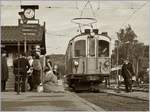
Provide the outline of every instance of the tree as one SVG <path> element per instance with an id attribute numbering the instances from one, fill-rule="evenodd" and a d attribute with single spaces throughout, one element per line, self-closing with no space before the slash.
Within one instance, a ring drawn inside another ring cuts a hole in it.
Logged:
<path id="1" fill-rule="evenodd" d="M 118 31 L 117 34 L 118 40 L 116 40 L 120 43 L 118 43 L 118 47 L 116 48 L 118 48 L 119 58 L 119 64 L 121 64 L 123 58 L 124 59 L 128 57 L 131 59 L 134 57 L 132 56 L 133 54 L 134 41 L 137 36 L 133 30 L 132 29 L 130 25 L 128 25 L 127 28 L 123 29 L 120 29 L 119 33 Z M 114 53 L 118 54 L 117 53 L 117 50 L 115 47 Z"/>
<path id="2" fill-rule="evenodd" d="M 120 29 L 119 33 L 118 31 L 117 33 L 118 41 L 117 39 L 115 43 L 117 43 L 118 44 L 116 48 L 113 51 L 112 58 L 113 62 L 112 60 L 113 63 L 111 64 L 116 65 L 117 63 L 117 49 L 118 51 L 118 56 L 119 54 L 118 63 L 119 65 L 122 64 L 123 59 L 126 59 L 128 57 L 131 62 L 133 63 L 135 70 L 136 74 L 138 74 L 140 65 L 139 64 L 139 59 L 143 58 L 144 54 L 144 44 L 137 41 L 139 40 L 136 40 L 137 36 L 129 24 L 128 27 L 124 29 Z"/>

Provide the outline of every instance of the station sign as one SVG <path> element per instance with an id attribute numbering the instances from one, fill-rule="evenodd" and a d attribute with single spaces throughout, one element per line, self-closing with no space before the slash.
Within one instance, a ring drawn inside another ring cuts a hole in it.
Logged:
<path id="1" fill-rule="evenodd" d="M 39 32 L 40 28 L 40 25 L 38 24 L 20 24 L 20 29 L 23 36 L 37 36 L 38 35 L 40 31 Z"/>

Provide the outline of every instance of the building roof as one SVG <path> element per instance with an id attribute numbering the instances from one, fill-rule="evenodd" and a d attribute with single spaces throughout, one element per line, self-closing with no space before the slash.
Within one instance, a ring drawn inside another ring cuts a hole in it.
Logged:
<path id="1" fill-rule="evenodd" d="M 1 42 L 4 43 L 17 43 L 18 41 L 23 42 L 25 40 L 24 36 L 23 36 L 21 31 L 19 27 L 17 26 L 1 26 Z M 44 30 L 42 29 L 44 29 L 41 25 L 38 30 L 38 33 L 35 37 L 34 35 L 26 36 L 26 40 L 28 43 L 41 42 L 43 38 L 43 36 Z"/>

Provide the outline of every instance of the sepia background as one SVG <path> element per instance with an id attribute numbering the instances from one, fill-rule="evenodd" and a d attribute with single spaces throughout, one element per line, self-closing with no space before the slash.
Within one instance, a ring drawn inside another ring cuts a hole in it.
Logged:
<path id="1" fill-rule="evenodd" d="M 21 0 L 21 1 L 17 0 L 19 1 L 1 1 L 1 24 L 2 26 L 7 25 L 17 25 L 18 23 L 17 19 L 19 18 L 18 11 L 20 11 L 20 5 L 31 4 L 35 4 L 39 5 L 39 10 L 36 11 L 36 18 L 40 19 L 40 23 L 46 22 L 46 40 L 47 54 L 65 54 L 65 53 L 67 46 L 69 40 L 78 33 L 77 31 L 79 26 L 71 22 L 72 18 L 80 17 L 82 9 L 83 9 L 86 3 L 86 1 L 74 1 L 36 1 L 25 1 Z M 109 36 L 112 38 L 112 47 L 114 47 L 114 40 L 118 38 L 116 33 L 121 29 L 119 28 L 125 28 L 129 23 L 137 35 L 137 39 L 145 44 L 149 44 L 148 40 L 149 32 L 149 16 L 150 4 L 149 2 L 145 0 L 137 1 L 120 1 L 116 0 L 118 1 L 91 1 L 92 6 L 92 10 L 89 5 L 83 11 L 83 17 L 95 17 L 98 21 L 95 25 L 101 32 L 105 32 L 107 31 Z"/>

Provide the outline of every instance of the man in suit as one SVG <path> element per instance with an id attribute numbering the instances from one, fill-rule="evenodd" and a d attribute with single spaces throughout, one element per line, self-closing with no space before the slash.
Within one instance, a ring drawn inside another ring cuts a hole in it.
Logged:
<path id="1" fill-rule="evenodd" d="M 1 60 L 1 90 L 2 92 L 5 91 L 6 85 L 6 83 L 8 79 L 9 74 L 8 73 L 8 68 L 6 56 L 6 51 L 2 51 Z"/>
<path id="2" fill-rule="evenodd" d="M 27 71 L 29 70 L 30 66 L 30 65 L 26 57 L 25 53 L 24 53 L 20 54 L 20 55 L 15 61 L 14 59 L 14 63 L 12 64 L 14 64 L 14 68 L 15 80 L 15 91 L 17 91 L 18 87 L 17 89 L 18 85 L 17 87 L 18 80 L 21 81 L 22 85 L 21 83 L 21 91 L 24 92 L 25 92 L 26 87 L 25 87 L 27 76 Z"/>
<path id="3" fill-rule="evenodd" d="M 132 76 L 134 76 L 135 75 L 133 69 L 131 62 L 130 64 L 128 57 L 125 61 L 124 59 L 124 63 L 122 67 L 122 75 L 124 79 L 125 88 L 126 92 L 131 92 L 132 90 Z"/>

